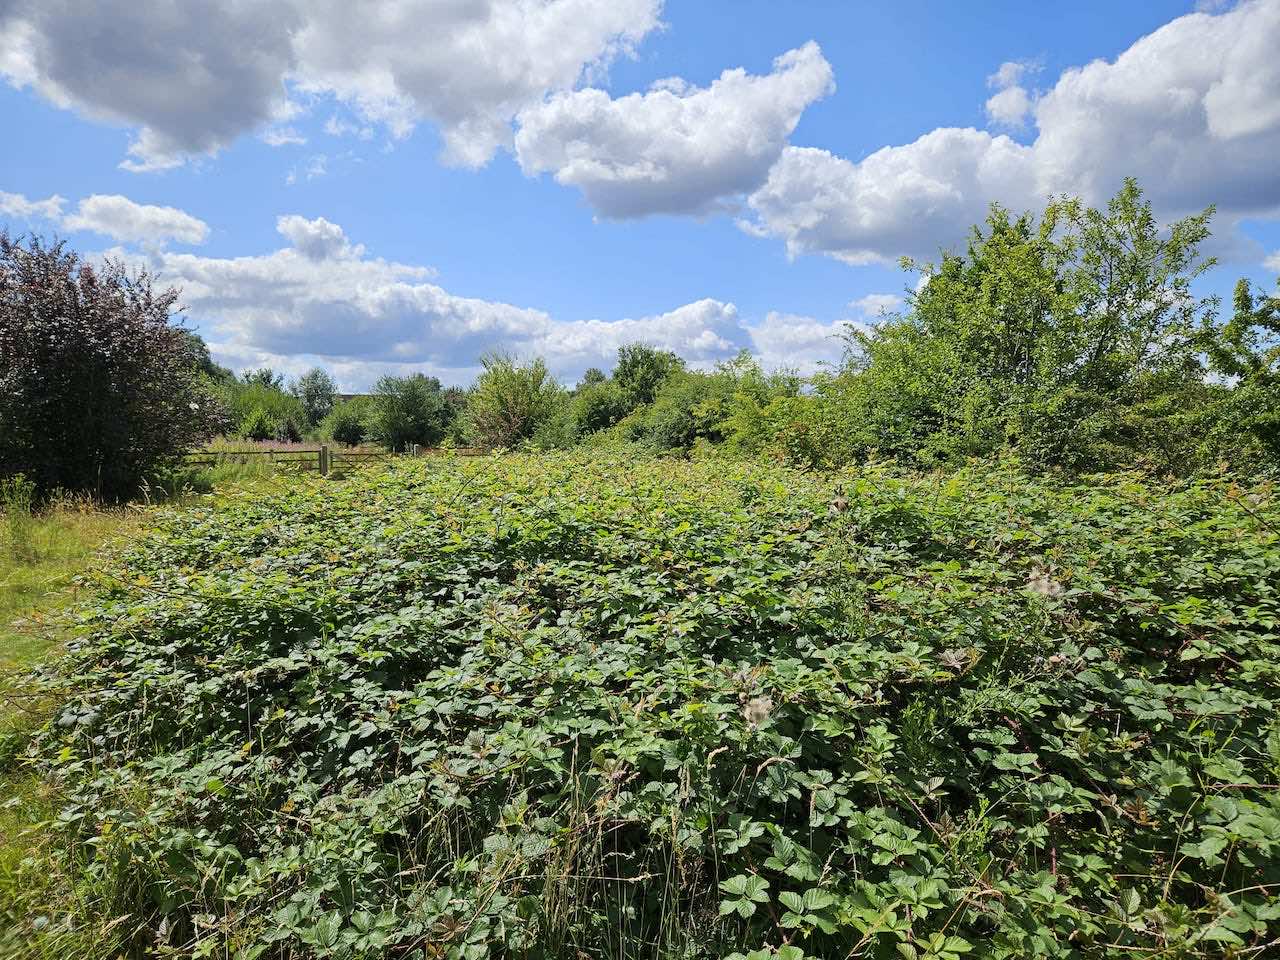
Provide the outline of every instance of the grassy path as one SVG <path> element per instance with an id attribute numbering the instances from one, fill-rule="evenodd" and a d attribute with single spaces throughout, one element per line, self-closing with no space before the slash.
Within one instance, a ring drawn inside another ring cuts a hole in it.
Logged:
<path id="1" fill-rule="evenodd" d="M 49 836 L 42 826 L 54 812 L 47 785 L 23 769 L 20 754 L 29 734 L 46 719 L 50 705 L 32 694 L 29 671 L 55 655 L 62 639 L 57 616 L 77 599 L 76 580 L 104 545 L 117 538 L 129 536 L 142 526 L 144 514 L 136 510 L 101 510 L 82 504 L 63 504 L 40 516 L 0 527 L 0 957 L 76 957 L 98 934 L 69 918 L 87 915 L 78 881 L 65 875 L 50 848 Z"/>

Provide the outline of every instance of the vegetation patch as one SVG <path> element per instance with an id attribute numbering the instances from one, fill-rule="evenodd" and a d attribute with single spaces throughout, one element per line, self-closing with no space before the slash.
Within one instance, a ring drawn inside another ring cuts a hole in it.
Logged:
<path id="1" fill-rule="evenodd" d="M 69 842 L 66 860 L 110 892 L 119 922 L 95 944 L 100 951 L 244 957 L 517 956 L 851 957 L 1264 956 L 1280 925 L 1280 655 L 1276 637 L 1280 512 L 1273 488 L 1210 480 L 1161 484 L 1121 474 L 1056 485 L 993 466 L 914 478 L 872 467 L 830 478 L 753 464 L 534 456 L 401 462 L 336 481 L 225 495 L 169 513 L 100 582 L 62 671 L 73 691 L 35 751 L 61 793 L 55 826 Z"/>

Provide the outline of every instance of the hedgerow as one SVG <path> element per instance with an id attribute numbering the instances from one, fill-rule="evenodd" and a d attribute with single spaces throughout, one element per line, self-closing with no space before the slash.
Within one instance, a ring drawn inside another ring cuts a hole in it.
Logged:
<path id="1" fill-rule="evenodd" d="M 143 953 L 245 957 L 907 957 L 1261 957 L 1280 943 L 1279 511 L 1273 487 L 1236 488 L 1228 478 L 1166 483 L 1119 475 L 1052 483 L 995 465 L 915 478 L 872 466 L 829 478 L 760 465 L 539 456 L 403 463 L 340 481 L 304 480 L 275 492 L 229 493 L 172 513 L 99 581 L 62 671 L 68 700 L 35 749 L 66 799 L 56 822 L 83 870 L 116 880 L 122 945 Z"/>

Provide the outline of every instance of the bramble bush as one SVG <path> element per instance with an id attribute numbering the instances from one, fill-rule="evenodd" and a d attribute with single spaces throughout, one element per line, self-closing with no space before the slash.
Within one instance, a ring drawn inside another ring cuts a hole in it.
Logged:
<path id="1" fill-rule="evenodd" d="M 68 858 L 112 893 L 117 949 L 197 956 L 271 957 L 729 957 L 1263 957 L 1280 935 L 1280 596 L 1280 510 L 1274 486 L 1239 487 L 1226 477 L 1163 483 L 1119 473 L 1052 485 L 998 465 L 913 477 L 875 466 L 826 477 L 758 464 L 593 458 L 575 454 L 402 462 L 335 481 L 223 494 L 168 514 L 113 567 L 100 572 L 60 675 L 65 704 L 32 750 L 62 792 L 55 826 L 69 840 Z M 24 944 L 56 935 L 22 919 L 13 926 Z"/>

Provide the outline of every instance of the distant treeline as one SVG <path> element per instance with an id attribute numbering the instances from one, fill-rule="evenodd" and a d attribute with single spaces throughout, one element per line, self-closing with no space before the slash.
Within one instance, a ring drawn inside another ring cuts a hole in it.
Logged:
<path id="1" fill-rule="evenodd" d="M 764 372 L 747 353 L 708 372 L 691 371 L 677 355 L 641 344 L 623 346 L 611 373 L 592 368 L 573 389 L 560 389 L 541 362 L 489 357 L 475 386 L 464 392 L 425 377 L 383 378 L 372 397 L 332 405 L 332 382 L 315 369 L 285 393 L 269 370 L 249 373 L 224 388 L 240 435 L 289 437 L 309 426 L 334 441 L 434 444 L 446 439 L 498 446 L 568 447 L 580 444 L 634 444 L 658 452 L 715 447 L 827 468 L 879 457 L 931 468 L 991 455 L 1015 455 L 1029 467 L 1092 471 L 1141 466 L 1182 473 L 1224 462 L 1241 470 L 1275 467 L 1280 457 L 1280 300 L 1239 281 L 1229 307 L 1194 293 L 1193 282 L 1215 263 L 1200 255 L 1212 210 L 1162 228 L 1132 181 L 1101 211 L 1071 199 L 1055 200 L 1040 217 L 993 208 L 984 225 L 974 227 L 964 253 L 945 254 L 939 264 L 903 263 L 922 279 L 901 310 L 868 329 L 846 328 L 843 362 L 816 376 Z"/>
<path id="2" fill-rule="evenodd" d="M 117 263 L 96 271 L 59 245 L 1 240 L 0 251 L 0 474 L 26 472 L 41 484 L 123 492 L 174 452 L 218 433 L 249 438 L 431 446 L 452 442 L 500 448 L 629 445 L 655 452 L 722 451 L 826 468 L 880 458 L 931 468 L 988 456 L 1014 456 L 1028 468 L 1094 471 L 1139 467 L 1183 474 L 1224 464 L 1241 471 L 1274 470 L 1280 463 L 1280 297 L 1239 281 L 1231 305 L 1198 295 L 1193 284 L 1215 261 L 1201 255 L 1213 209 L 1162 227 L 1132 180 L 1101 211 L 1062 197 L 1037 216 L 994 207 L 960 252 L 945 253 L 938 264 L 902 262 L 919 279 L 900 310 L 868 328 L 846 327 L 843 360 L 815 376 L 765 371 L 746 353 L 709 371 L 692 370 L 670 351 L 639 343 L 622 346 L 611 372 L 592 368 L 571 390 L 556 382 L 543 361 L 491 354 L 470 389 L 448 388 L 424 374 L 379 379 L 370 395 L 339 399 L 332 376 L 317 367 L 291 383 L 269 368 L 235 374 L 215 364 L 201 339 L 174 322 L 175 291 L 153 292 L 150 276 L 129 274 Z M 69 466 L 48 451 L 69 443 L 86 451 Z M 103 480 L 103 464 L 122 460 L 129 465 Z"/>

